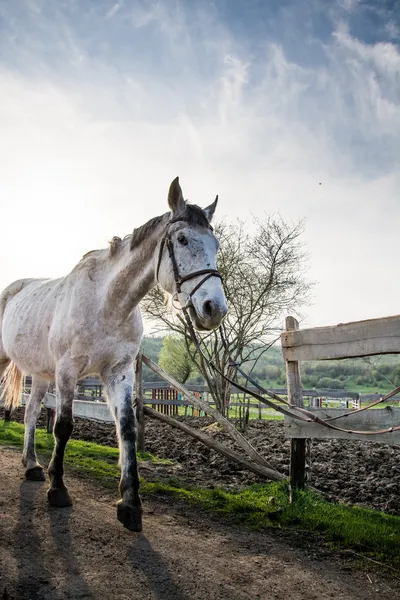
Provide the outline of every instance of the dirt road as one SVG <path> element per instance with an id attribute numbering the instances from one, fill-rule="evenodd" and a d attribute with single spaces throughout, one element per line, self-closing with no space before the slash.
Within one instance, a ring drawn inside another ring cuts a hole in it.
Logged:
<path id="1" fill-rule="evenodd" d="M 175 507 L 160 501 L 144 500 L 144 534 L 133 534 L 122 527 L 115 517 L 115 496 L 95 483 L 67 474 L 67 481 L 75 503 L 71 509 L 49 509 L 46 500 L 46 484 L 24 482 L 19 450 L 0 448 L 0 600 L 60 600 L 85 598 L 99 600 L 223 600 L 261 599 L 310 600 L 368 600 L 375 598 L 390 600 L 400 596 L 400 588 L 389 579 L 382 579 L 379 575 L 351 570 L 347 562 L 329 556 L 318 559 L 267 532 L 253 533 L 234 526 L 220 524 L 190 507 Z"/>

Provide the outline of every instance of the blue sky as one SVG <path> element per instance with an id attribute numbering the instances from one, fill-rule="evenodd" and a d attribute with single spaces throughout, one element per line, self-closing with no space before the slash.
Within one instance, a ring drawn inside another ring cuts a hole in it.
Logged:
<path id="1" fill-rule="evenodd" d="M 400 124 L 400 7 L 395 1 L 331 0 L 279 0 L 159 1 L 0 0 L 0 144 L 2 223 L 0 288 L 19 277 L 64 275 L 90 248 L 103 247 L 113 235 L 124 235 L 149 218 L 166 210 L 165 196 L 170 181 L 179 174 L 186 196 L 204 206 L 220 193 L 219 218 L 252 220 L 266 213 L 279 213 L 287 220 L 305 219 L 311 279 L 317 281 L 313 304 L 305 313 L 305 323 L 313 326 L 399 313 L 398 267 Z"/>

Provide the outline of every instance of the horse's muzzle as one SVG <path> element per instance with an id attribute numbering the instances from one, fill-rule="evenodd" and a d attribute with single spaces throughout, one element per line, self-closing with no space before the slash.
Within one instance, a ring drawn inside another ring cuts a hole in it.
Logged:
<path id="1" fill-rule="evenodd" d="M 189 308 L 189 314 L 195 328 L 200 331 L 211 331 L 217 328 L 221 325 L 223 319 L 228 312 L 228 308 L 226 304 L 222 304 L 210 299 L 204 301 L 201 307 L 201 310 L 195 310 L 192 304 Z"/>

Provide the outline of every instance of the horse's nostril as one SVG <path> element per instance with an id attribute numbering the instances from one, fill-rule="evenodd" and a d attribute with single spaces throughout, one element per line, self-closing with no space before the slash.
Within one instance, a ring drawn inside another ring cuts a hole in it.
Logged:
<path id="1" fill-rule="evenodd" d="M 213 318 L 212 317 L 214 313 L 214 303 L 210 300 L 205 302 L 203 307 L 204 315 L 209 318 Z"/>

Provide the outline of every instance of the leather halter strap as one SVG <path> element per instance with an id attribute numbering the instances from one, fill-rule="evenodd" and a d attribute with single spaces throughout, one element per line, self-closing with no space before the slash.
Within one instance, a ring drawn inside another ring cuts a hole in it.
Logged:
<path id="1" fill-rule="evenodd" d="M 186 275 L 180 276 L 179 271 L 174 252 L 173 243 L 168 230 L 161 241 L 156 271 L 156 278 L 157 282 L 164 249 L 165 245 L 167 247 L 170 259 L 171 259 L 176 287 L 176 294 L 180 294 L 182 284 L 187 281 L 204 274 L 206 276 L 193 288 L 188 296 L 188 300 L 185 307 L 191 306 L 192 295 L 211 277 L 217 277 L 222 280 L 221 274 L 215 269 L 205 269 L 193 272 Z M 181 217 L 177 217 L 168 222 L 168 226 L 174 223 L 181 222 L 187 222 L 187 219 Z M 212 231 L 213 231 L 211 224 L 207 227 Z"/>

